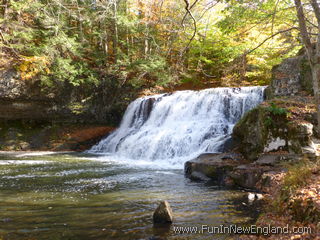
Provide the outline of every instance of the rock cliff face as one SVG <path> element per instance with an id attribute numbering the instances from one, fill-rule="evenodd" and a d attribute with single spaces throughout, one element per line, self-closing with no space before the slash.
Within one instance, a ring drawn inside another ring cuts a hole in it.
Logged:
<path id="1" fill-rule="evenodd" d="M 54 124 L 46 122 L 32 121 L 11 120 L 9 121 L 0 123 L 0 150 L 43 150 L 66 151 L 80 151 L 88 149 L 99 141 L 113 130 L 115 128 L 90 124 Z"/>
<path id="2" fill-rule="evenodd" d="M 47 94 L 41 91 L 40 85 L 38 82 L 26 81 L 21 80 L 18 73 L 13 69 L 9 69 L 0 71 L 0 121 L 15 120 L 21 119 L 22 120 L 40 120 L 57 121 L 65 118 L 65 121 L 72 121 L 73 115 L 71 111 L 67 109 L 65 105 L 68 100 L 68 94 L 66 94 L 66 87 L 61 95 L 57 96 L 53 94 Z"/>
<path id="3" fill-rule="evenodd" d="M 280 64 L 273 67 L 272 72 L 272 77 L 269 89 L 267 91 L 267 97 L 270 99 L 274 97 L 290 96 L 299 95 L 303 90 L 308 94 L 312 94 L 312 77 L 311 72 L 306 55 L 302 53 L 301 55 L 294 57 L 286 59 Z"/>

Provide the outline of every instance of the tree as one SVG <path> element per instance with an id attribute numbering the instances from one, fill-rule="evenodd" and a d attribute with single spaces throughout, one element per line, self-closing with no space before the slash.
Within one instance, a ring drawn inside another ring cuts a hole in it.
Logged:
<path id="1" fill-rule="evenodd" d="M 13 63 L 8 65 L 16 67 L 25 80 L 40 80 L 42 86 L 49 91 L 65 82 L 78 86 L 82 84 L 97 85 L 101 81 L 108 80 L 113 87 L 122 88 L 125 83 L 137 89 L 159 86 L 170 87 L 184 83 L 209 87 L 222 86 L 267 85 L 269 80 L 272 66 L 279 63 L 282 59 L 290 56 L 297 42 L 294 35 L 285 32 L 290 26 L 294 8 L 289 9 L 287 1 L 271 0 L 224 0 L 211 0 L 207 1 L 193 0 L 101 0 L 97 1 L 87 0 L 32 0 L 32 4 L 27 0 L 1 0 L 0 9 L 0 66 L 3 59 L 13 58 Z"/>
<path id="2" fill-rule="evenodd" d="M 320 10 L 319 5 L 316 0 L 310 0 L 310 3 L 313 10 L 313 13 L 317 23 L 313 25 L 312 21 L 307 19 L 304 8 L 300 0 L 294 0 L 299 24 L 299 28 L 302 39 L 308 58 L 312 74 L 313 89 L 316 107 L 317 113 L 317 123 L 318 121 L 317 130 L 320 134 L 320 95 L 319 90 L 320 68 Z M 312 44 L 312 39 L 314 34 L 308 29 L 307 23 L 311 24 L 315 28 L 317 32 L 315 35 L 317 35 L 316 44 Z"/>
<path id="3" fill-rule="evenodd" d="M 203 2 L 198 1 L 187 1 L 186 6 L 193 6 L 192 11 L 197 24 L 197 32 L 190 45 L 188 53 L 188 68 L 196 74 L 196 79 L 201 78 L 201 81 L 207 81 L 217 86 L 268 85 L 271 78 L 271 72 L 272 66 L 278 64 L 284 59 L 292 56 L 296 54 L 301 45 L 296 39 L 297 31 L 295 24 L 296 18 L 294 6 L 286 1 L 270 0 L 263 1 L 259 0 L 246 0 L 238 1 L 234 0 L 218 1 L 212 0 L 208 6 L 202 6 Z M 189 34 L 191 40 L 193 35 L 194 31 Z M 185 13 L 188 17 L 189 15 L 186 8 Z M 205 12 L 205 14 L 199 14 L 199 12 Z M 189 16 L 189 22 L 193 19 Z M 190 23 L 190 29 L 194 28 Z"/>

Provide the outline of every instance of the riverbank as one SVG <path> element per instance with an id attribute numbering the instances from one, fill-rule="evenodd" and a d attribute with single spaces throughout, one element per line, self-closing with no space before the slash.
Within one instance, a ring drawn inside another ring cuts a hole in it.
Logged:
<path id="1" fill-rule="evenodd" d="M 66 124 L 35 121 L 17 120 L 15 121 L 2 122 L 0 125 L 0 150 L 5 151 L 61 151 L 83 151 L 90 148 L 92 146 L 108 135 L 115 128 L 109 126 L 93 124 Z"/>
<path id="2" fill-rule="evenodd" d="M 255 239 L 253 240 L 272 239 L 291 240 L 296 239 L 315 240 L 320 239 L 320 197 L 320 166 L 319 162 L 312 162 L 306 159 L 299 163 L 287 165 L 287 171 L 283 172 L 274 172 L 271 176 L 271 181 L 269 186 L 261 189 L 264 193 L 264 205 L 262 213 L 258 218 L 255 224 L 260 227 L 264 227 L 269 225 L 273 227 L 289 227 L 289 233 L 281 234 L 270 233 L 266 236 L 262 235 L 244 235 L 239 238 L 243 240 Z"/>

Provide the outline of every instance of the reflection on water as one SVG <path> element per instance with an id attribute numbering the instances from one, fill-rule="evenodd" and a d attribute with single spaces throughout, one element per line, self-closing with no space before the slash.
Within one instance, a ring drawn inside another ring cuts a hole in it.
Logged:
<path id="1" fill-rule="evenodd" d="M 44 155 L 29 156 L 31 155 L 2 154 L 0 160 L 0 239 L 122 239 L 148 239 L 155 236 L 167 239 L 223 239 L 229 236 L 215 236 L 203 234 L 174 234 L 173 226 L 199 226 L 204 225 L 217 226 L 221 224 L 241 224 L 246 223 L 252 219 L 248 213 L 248 209 L 239 209 L 245 193 L 238 191 L 223 190 L 204 182 L 192 182 L 184 177 L 183 170 L 135 167 L 116 163 L 111 161 L 95 161 L 85 156 L 72 154 Z M 152 214 L 160 200 L 168 200 L 174 212 L 175 223 L 171 228 L 153 227 L 152 220 Z"/>

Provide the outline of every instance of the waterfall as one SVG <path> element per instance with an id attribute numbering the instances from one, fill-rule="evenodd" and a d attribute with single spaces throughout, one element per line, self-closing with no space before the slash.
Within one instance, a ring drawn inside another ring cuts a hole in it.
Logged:
<path id="1" fill-rule="evenodd" d="M 127 159 L 136 160 L 174 162 L 186 160 L 205 152 L 221 152 L 227 139 L 230 139 L 230 135 L 234 126 L 247 111 L 253 108 L 263 101 L 265 87 L 243 87 L 241 88 L 221 88 L 207 89 L 199 91 L 178 91 L 173 93 L 150 96 L 139 98 L 132 102 L 128 107 L 125 113 L 119 128 L 88 151 L 91 153 L 100 153 Z"/>

